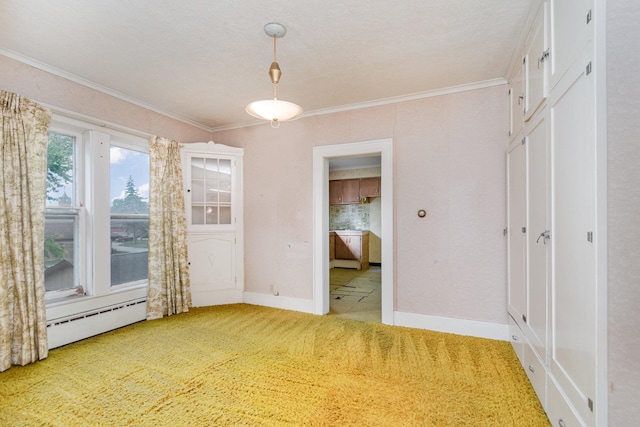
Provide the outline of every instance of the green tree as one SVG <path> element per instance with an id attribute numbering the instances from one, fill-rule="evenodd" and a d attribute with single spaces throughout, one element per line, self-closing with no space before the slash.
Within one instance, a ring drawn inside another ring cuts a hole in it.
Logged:
<path id="1" fill-rule="evenodd" d="M 73 149 L 74 137 L 53 132 L 50 132 L 48 136 L 47 151 L 47 200 L 57 200 L 58 198 L 52 195 L 65 185 L 71 183 L 73 178 Z"/>
<path id="2" fill-rule="evenodd" d="M 114 199 L 111 208 L 111 213 L 145 214 L 148 214 L 149 210 L 148 202 L 144 201 L 140 196 L 133 180 L 132 176 L 130 176 L 126 184 L 124 198 Z"/>
<path id="3" fill-rule="evenodd" d="M 49 261 L 57 261 L 62 259 L 65 257 L 66 251 L 63 245 L 57 243 L 56 239 L 60 238 L 60 235 L 51 234 L 45 236 L 44 245 L 44 251 L 45 259 Z"/>

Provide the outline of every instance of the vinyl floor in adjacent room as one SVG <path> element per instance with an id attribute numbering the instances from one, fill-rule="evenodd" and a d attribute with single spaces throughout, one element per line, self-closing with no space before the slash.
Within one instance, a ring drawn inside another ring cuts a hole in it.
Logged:
<path id="1" fill-rule="evenodd" d="M 343 268 L 331 268 L 330 273 L 330 315 L 357 320 L 366 321 L 381 322 L 381 267 L 377 266 L 372 266 L 368 269 L 363 271 L 359 270 Z"/>

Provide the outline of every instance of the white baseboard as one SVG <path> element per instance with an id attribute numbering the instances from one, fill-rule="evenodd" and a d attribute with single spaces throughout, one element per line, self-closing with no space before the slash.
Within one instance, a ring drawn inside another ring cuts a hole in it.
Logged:
<path id="1" fill-rule="evenodd" d="M 243 294 L 241 290 L 233 289 L 211 291 L 213 290 L 198 290 L 193 288 L 191 289 L 192 299 L 192 306 L 197 307 L 230 304 L 241 303 L 243 299 Z"/>
<path id="2" fill-rule="evenodd" d="M 470 320 L 426 315 L 395 311 L 394 316 L 394 325 L 399 326 L 409 327 L 483 338 L 507 341 L 509 336 L 507 324 L 502 324 Z M 243 303 L 308 313 L 313 313 L 313 301 L 309 300 L 258 293 L 243 292 Z"/>
<path id="3" fill-rule="evenodd" d="M 243 292 L 242 302 L 249 304 L 296 311 L 308 313 L 313 313 L 313 301 L 311 300 L 265 294 L 249 292 Z"/>
<path id="4" fill-rule="evenodd" d="M 503 324 L 461 319 L 394 311 L 394 325 L 416 328 L 476 337 L 507 341 L 509 336 L 507 324 Z"/>

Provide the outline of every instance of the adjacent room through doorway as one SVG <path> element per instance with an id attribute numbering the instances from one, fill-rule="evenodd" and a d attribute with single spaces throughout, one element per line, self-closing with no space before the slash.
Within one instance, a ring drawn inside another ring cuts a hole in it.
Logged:
<path id="1" fill-rule="evenodd" d="M 314 313 L 336 315 L 393 324 L 393 224 L 392 139 L 314 147 L 314 184 Z"/>
<path id="2" fill-rule="evenodd" d="M 380 154 L 371 156 L 345 157 L 329 159 L 329 203 L 327 207 L 329 214 L 329 257 L 330 315 L 345 317 L 358 320 L 381 322 L 381 160 Z"/>

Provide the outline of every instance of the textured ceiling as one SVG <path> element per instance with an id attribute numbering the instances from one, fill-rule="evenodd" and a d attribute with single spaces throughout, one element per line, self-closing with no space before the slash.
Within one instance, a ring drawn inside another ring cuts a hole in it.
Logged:
<path id="1" fill-rule="evenodd" d="M 272 89 L 267 72 L 273 56 L 273 42 L 262 30 L 267 22 L 281 22 L 287 29 L 286 37 L 278 40 L 278 61 L 283 73 L 278 89 L 279 98 L 300 104 L 308 114 L 346 106 L 417 94 L 448 87 L 504 78 L 532 0 L 280 0 L 218 0 L 110 0 L 89 2 L 85 0 L 0 0 L 0 52 L 92 84 L 106 91 L 209 129 L 215 129 L 255 122 L 244 110 L 248 102 L 272 97 Z"/>

